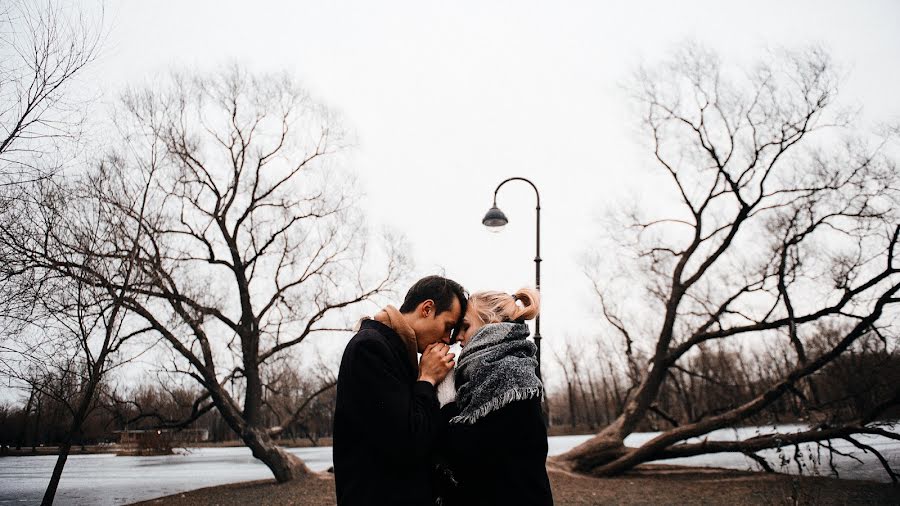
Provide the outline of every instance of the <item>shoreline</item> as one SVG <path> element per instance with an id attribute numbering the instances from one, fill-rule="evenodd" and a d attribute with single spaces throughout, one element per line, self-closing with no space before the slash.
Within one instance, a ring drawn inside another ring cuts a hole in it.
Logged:
<path id="1" fill-rule="evenodd" d="M 38 446 L 33 452 L 30 446 L 19 450 L 10 448 L 0 451 L 0 458 L 6 457 L 58 456 L 59 446 Z M 103 445 L 85 445 L 85 451 L 81 450 L 80 446 L 74 447 L 70 450 L 69 456 L 78 455 L 116 454 L 124 448 L 119 444 L 105 444 Z M 199 442 L 182 445 L 173 446 L 173 450 L 193 448 L 224 448 L 247 447 L 242 441 L 238 440 L 233 441 L 211 442 Z M 308 440 L 299 440 L 295 442 L 288 441 L 277 441 L 278 446 L 282 448 L 309 448 L 328 447 L 332 446 L 332 438 L 321 438 L 318 445 L 314 445 Z"/>
<path id="2" fill-rule="evenodd" d="M 814 476 L 804 476 L 723 469 L 657 465 L 640 467 L 634 471 L 617 477 L 598 478 L 549 469 L 555 505 L 625 504 L 720 504 L 734 506 L 765 504 L 810 504 L 823 505 L 856 504 L 897 504 L 900 493 L 900 487 L 885 483 Z M 316 506 L 336 504 L 333 475 L 326 473 L 314 473 L 307 477 L 281 485 L 270 479 L 208 487 L 134 503 L 134 505 L 191 506 L 234 506 L 253 503 L 282 506 L 302 504 Z"/>

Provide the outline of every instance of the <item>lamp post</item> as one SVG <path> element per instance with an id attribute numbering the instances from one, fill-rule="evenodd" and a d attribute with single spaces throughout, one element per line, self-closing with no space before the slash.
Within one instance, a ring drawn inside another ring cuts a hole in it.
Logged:
<path id="1" fill-rule="evenodd" d="M 536 200 L 536 254 L 534 259 L 535 265 L 535 287 L 540 292 L 540 265 L 542 260 L 540 256 L 540 198 L 538 190 L 534 183 L 525 178 L 519 177 L 513 177 L 505 180 L 500 183 L 495 190 L 494 195 L 493 204 L 484 217 L 482 221 L 484 225 L 498 230 L 505 226 L 508 222 L 506 215 L 497 207 L 497 194 L 502 186 L 511 181 L 522 181 L 529 184 L 535 190 Z M 535 332 L 534 339 L 536 347 L 536 356 L 538 363 L 537 373 L 539 378 L 541 378 L 541 353 L 540 314 L 535 318 Z"/>

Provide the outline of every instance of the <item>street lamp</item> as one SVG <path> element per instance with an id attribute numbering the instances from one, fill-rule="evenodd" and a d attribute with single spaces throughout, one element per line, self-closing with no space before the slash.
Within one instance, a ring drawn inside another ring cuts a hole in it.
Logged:
<path id="1" fill-rule="evenodd" d="M 540 198 L 539 193 L 535 185 L 530 180 L 520 177 L 513 177 L 505 180 L 500 183 L 495 190 L 494 194 L 493 205 L 487 212 L 482 221 L 485 226 L 498 231 L 508 223 L 507 217 L 497 206 L 497 194 L 502 186 L 511 181 L 522 181 L 527 183 L 534 189 L 537 201 L 536 208 L 536 254 L 534 259 L 535 265 L 535 287 L 540 292 L 540 264 L 542 260 L 540 256 Z M 538 363 L 537 373 L 539 378 L 541 378 L 541 372 L 540 367 L 541 361 L 540 346 L 541 342 L 540 325 L 540 313 L 535 320 L 535 332 L 534 339 L 536 347 L 536 356 Z"/>

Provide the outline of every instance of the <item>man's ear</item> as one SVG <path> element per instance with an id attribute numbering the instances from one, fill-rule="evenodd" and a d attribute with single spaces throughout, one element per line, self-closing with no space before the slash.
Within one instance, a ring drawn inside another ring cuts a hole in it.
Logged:
<path id="1" fill-rule="evenodd" d="M 420 316 L 425 318 L 429 317 L 433 317 L 435 313 L 435 302 L 431 299 L 427 299 L 419 304 L 418 311 Z"/>

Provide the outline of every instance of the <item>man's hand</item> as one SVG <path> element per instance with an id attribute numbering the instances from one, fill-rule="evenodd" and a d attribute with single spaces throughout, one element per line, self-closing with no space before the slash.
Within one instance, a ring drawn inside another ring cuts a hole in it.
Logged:
<path id="1" fill-rule="evenodd" d="M 455 355 L 449 352 L 449 345 L 442 343 L 435 343 L 430 345 L 424 350 L 419 366 L 419 380 L 428 382 L 435 386 L 442 381 L 454 366 L 454 361 Z"/>

